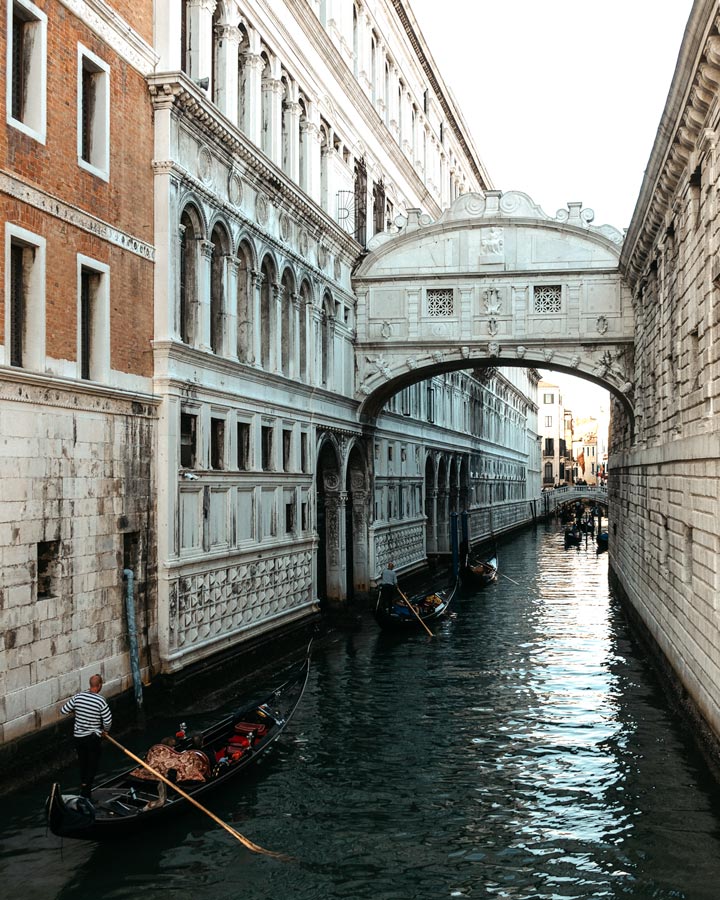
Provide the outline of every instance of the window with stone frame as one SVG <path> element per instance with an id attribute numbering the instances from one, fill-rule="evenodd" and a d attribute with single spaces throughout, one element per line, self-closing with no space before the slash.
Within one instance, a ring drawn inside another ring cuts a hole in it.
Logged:
<path id="1" fill-rule="evenodd" d="M 454 293 L 453 289 L 427 289 L 426 296 L 427 315 L 434 318 L 451 317 L 454 315 Z"/>
<path id="2" fill-rule="evenodd" d="M 77 139 L 78 165 L 98 177 L 108 181 L 110 161 L 110 68 L 107 63 L 79 43 L 78 48 L 78 70 Z"/>
<path id="3" fill-rule="evenodd" d="M 535 285 L 533 288 L 533 312 L 542 314 L 547 313 L 561 313 L 562 289 L 560 285 Z"/>
<path id="4" fill-rule="evenodd" d="M 5 230 L 6 257 L 5 262 L 7 274 L 5 300 L 5 363 L 16 367 L 43 371 L 45 362 L 45 239 L 11 223 L 6 223 Z"/>
<path id="5" fill-rule="evenodd" d="M 47 57 L 47 15 L 29 0 L 9 0 L 7 8 L 7 66 L 6 70 L 7 96 L 6 114 L 8 123 L 41 143 L 45 143 L 46 137 Z"/>

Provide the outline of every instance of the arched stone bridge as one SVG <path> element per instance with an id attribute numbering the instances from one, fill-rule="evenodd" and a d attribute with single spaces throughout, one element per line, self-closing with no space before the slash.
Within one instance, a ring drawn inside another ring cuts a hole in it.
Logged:
<path id="1" fill-rule="evenodd" d="M 581 501 L 587 501 L 598 504 L 607 510 L 608 502 L 607 487 L 590 485 L 582 486 L 573 485 L 545 491 L 541 495 L 542 510 L 545 515 L 551 514 L 564 505 Z"/>
<path id="2" fill-rule="evenodd" d="M 356 390 L 362 419 L 373 419 L 388 398 L 404 387 L 442 371 L 498 365 L 548 368 L 583 377 L 606 388 L 623 403 L 633 423 L 634 319 L 630 292 L 617 268 L 623 235 L 611 226 L 594 227 L 592 211 L 575 202 L 551 218 L 524 193 L 491 191 L 485 195 L 463 194 L 436 222 L 414 210 L 398 234 L 377 234 L 353 275 L 353 286 L 358 297 Z"/>

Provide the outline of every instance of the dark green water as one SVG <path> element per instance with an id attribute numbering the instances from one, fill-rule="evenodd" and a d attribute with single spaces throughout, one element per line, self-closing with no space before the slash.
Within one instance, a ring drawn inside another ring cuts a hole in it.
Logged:
<path id="1" fill-rule="evenodd" d="M 0 841 L 0 896 L 25 900 L 95 900 L 99 898 L 273 900 L 432 900 L 451 897 L 544 900 L 559 898 L 633 898 L 716 900 L 720 895 L 720 794 L 630 638 L 622 611 L 607 591 L 607 557 L 586 549 L 565 551 L 558 530 L 525 533 L 501 549 L 501 570 L 507 577 L 475 598 L 464 599 L 432 640 L 422 635 L 394 641 L 381 634 L 372 619 L 316 649 L 306 697 L 273 756 L 251 778 L 210 799 L 207 805 L 253 841 L 294 857 L 289 863 L 251 854 L 198 813 L 190 812 L 162 831 L 105 846 L 60 839 L 46 833 L 41 806 L 46 786 L 5 799 Z M 191 728 L 208 719 L 210 708 L 190 712 Z M 63 779 L 73 783 L 73 769 Z"/>

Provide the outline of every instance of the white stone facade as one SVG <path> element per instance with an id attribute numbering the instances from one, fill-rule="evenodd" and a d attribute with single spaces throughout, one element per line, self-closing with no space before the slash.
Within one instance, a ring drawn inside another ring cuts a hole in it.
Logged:
<path id="1" fill-rule="evenodd" d="M 720 580 L 720 387 L 719 292 L 720 214 L 718 209 L 720 110 L 720 8 L 715 1 L 694 4 L 671 89 L 620 262 L 632 289 L 636 323 L 636 441 L 632 446 L 622 439 L 624 416 L 614 409 L 615 438 L 610 457 L 610 549 L 612 566 L 621 584 L 684 687 L 718 738 L 720 734 L 720 633 L 718 611 Z"/>

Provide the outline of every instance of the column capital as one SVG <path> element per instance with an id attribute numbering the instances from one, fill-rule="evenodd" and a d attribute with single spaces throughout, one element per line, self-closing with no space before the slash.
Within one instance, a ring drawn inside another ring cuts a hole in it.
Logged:
<path id="1" fill-rule="evenodd" d="M 215 246 L 213 242 L 200 238 L 199 243 L 201 254 L 208 259 L 212 259 L 213 251 Z"/>

